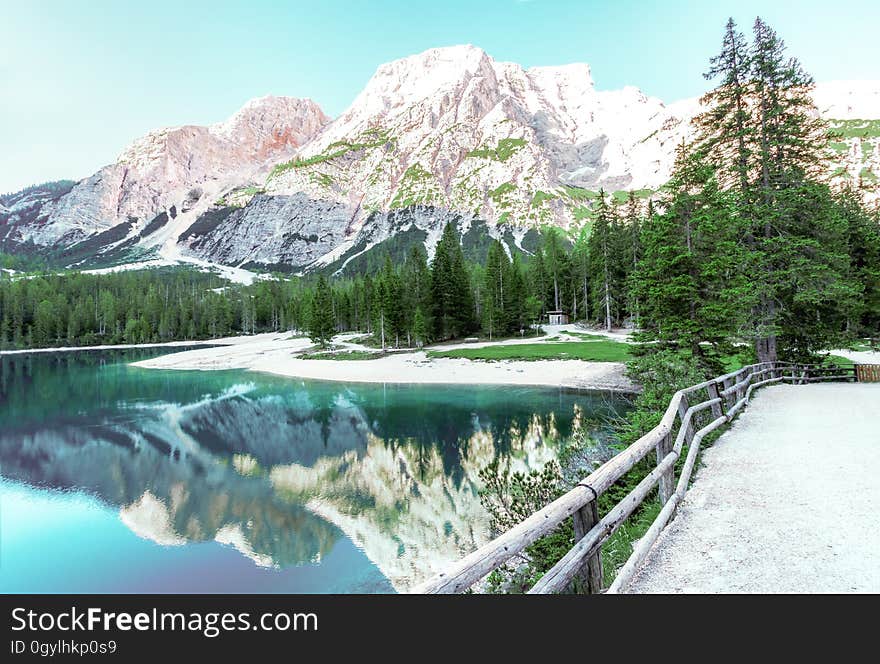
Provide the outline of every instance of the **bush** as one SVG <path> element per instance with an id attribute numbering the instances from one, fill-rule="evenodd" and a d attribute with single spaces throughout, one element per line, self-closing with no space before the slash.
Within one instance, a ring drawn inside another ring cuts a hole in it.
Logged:
<path id="1" fill-rule="evenodd" d="M 578 481 L 611 456 L 614 451 L 624 448 L 659 424 L 673 394 L 678 390 L 706 380 L 701 369 L 696 368 L 689 353 L 654 346 L 645 348 L 627 364 L 627 375 L 644 388 L 634 401 L 634 408 L 613 425 L 617 439 L 610 450 L 601 445 L 596 436 L 597 428 L 582 432 L 567 444 L 559 460 L 529 474 L 512 473 L 496 460 L 481 471 L 480 478 L 484 486 L 480 500 L 489 513 L 491 530 L 495 536 L 505 532 L 571 489 Z M 526 591 L 575 544 L 571 520 L 567 519 L 552 532 L 538 540 L 488 577 L 486 589 L 490 592 L 522 593 Z M 659 513 L 660 503 L 649 496 L 620 528 L 603 544 L 602 553 L 605 586 L 611 585 L 618 569 L 631 554 L 633 542 L 643 535 Z M 647 459 L 639 463 L 598 498 L 599 515 L 604 515 L 626 496 L 653 468 L 653 456 L 649 454 Z"/>

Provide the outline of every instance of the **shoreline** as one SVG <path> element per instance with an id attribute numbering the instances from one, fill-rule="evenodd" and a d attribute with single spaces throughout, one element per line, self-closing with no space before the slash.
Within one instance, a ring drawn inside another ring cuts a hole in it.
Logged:
<path id="1" fill-rule="evenodd" d="M 181 370 L 250 370 L 291 378 L 356 383 L 398 383 L 421 384 L 478 385 L 484 384 L 532 386 L 616 391 L 634 393 L 638 388 L 624 376 L 625 364 L 609 362 L 587 362 L 580 360 L 486 361 L 446 358 L 428 358 L 425 351 L 399 352 L 374 359 L 354 360 L 335 360 L 303 359 L 295 355 L 312 347 L 311 341 L 303 338 L 290 339 L 283 335 L 268 334 L 251 337 L 248 342 L 189 350 L 131 363 L 136 367 L 150 369 Z"/>
<path id="2" fill-rule="evenodd" d="M 218 339 L 181 340 L 165 342 L 157 342 L 133 344 L 114 344 L 79 346 L 62 346 L 22 349 L 0 350 L 0 356 L 25 354 L 101 350 L 120 350 L 146 348 L 209 346 L 224 347 L 250 343 L 256 340 L 260 340 L 270 337 L 274 339 L 290 337 L 292 332 L 282 334 L 274 333 L 264 333 L 253 335 L 244 335 L 216 338 Z"/>
<path id="3" fill-rule="evenodd" d="M 427 349 L 395 352 L 375 359 L 349 360 L 302 359 L 299 355 L 315 347 L 309 338 L 292 336 L 291 332 L 226 337 L 217 339 L 138 344 L 121 344 L 8 350 L 0 351 L 0 356 L 36 353 L 164 348 L 188 348 L 156 357 L 129 363 L 138 368 L 188 371 L 249 370 L 295 379 L 356 383 L 432 384 L 441 385 L 501 385 L 547 387 L 637 393 L 639 388 L 625 377 L 623 363 L 571 360 L 519 360 L 479 361 L 457 358 L 428 358 Z M 436 350 L 499 344 L 503 345 L 546 341 L 550 335 L 526 339 L 510 339 L 499 342 L 471 344 L 458 343 L 437 345 Z M 338 336 L 337 343 L 350 350 L 364 348 L 348 340 L 358 337 L 358 332 Z"/>
<path id="4" fill-rule="evenodd" d="M 81 351 L 120 350 L 144 348 L 181 347 L 188 347 L 196 345 L 210 345 L 217 342 L 202 340 L 185 342 L 181 341 L 173 342 L 162 342 L 142 344 L 119 344 L 88 346 L 80 346 L 58 347 L 24 349 L 0 350 L 0 356 L 42 353 Z"/>

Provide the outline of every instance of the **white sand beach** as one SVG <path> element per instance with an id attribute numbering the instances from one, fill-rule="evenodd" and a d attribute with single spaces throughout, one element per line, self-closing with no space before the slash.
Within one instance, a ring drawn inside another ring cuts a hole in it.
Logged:
<path id="1" fill-rule="evenodd" d="M 197 370 L 245 369 L 299 378 L 348 382 L 448 384 L 495 384 L 528 385 L 633 391 L 635 386 L 624 376 L 624 364 L 608 362 L 587 362 L 578 360 L 504 361 L 489 362 L 447 358 L 429 358 L 425 351 L 393 353 L 377 359 L 357 360 L 325 360 L 303 359 L 297 355 L 313 346 L 307 338 L 291 338 L 290 333 L 276 334 L 272 333 L 236 338 L 230 345 L 184 351 L 134 363 L 138 367 L 160 369 Z M 341 335 L 335 339 L 349 349 L 358 349 L 358 345 L 347 340 L 354 335 Z M 522 343 L 519 339 L 500 343 Z M 223 343 L 228 340 L 217 340 L 213 343 Z"/>

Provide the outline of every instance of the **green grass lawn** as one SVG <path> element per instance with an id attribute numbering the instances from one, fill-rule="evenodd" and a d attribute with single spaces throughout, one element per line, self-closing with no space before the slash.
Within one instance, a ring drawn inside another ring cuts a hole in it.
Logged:
<path id="1" fill-rule="evenodd" d="M 831 364 L 838 366 L 852 366 L 853 362 L 846 358 L 838 355 L 832 354 L 826 355 Z"/>
<path id="2" fill-rule="evenodd" d="M 459 358 L 490 361 L 505 360 L 559 360 L 574 359 L 598 362 L 627 362 L 630 358 L 629 348 L 626 344 L 610 340 L 577 342 L 555 342 L 491 346 L 480 348 L 467 348 L 444 351 L 428 351 L 428 358 Z"/>
<path id="3" fill-rule="evenodd" d="M 300 359 L 317 360 L 370 360 L 377 359 L 385 355 L 381 352 L 377 352 L 356 350 L 336 352 L 326 351 L 300 355 Z"/>
<path id="4" fill-rule="evenodd" d="M 603 335 L 582 332 L 572 331 L 566 331 L 565 334 L 576 337 L 583 340 L 588 341 L 602 341 L 607 340 L 610 338 Z"/>

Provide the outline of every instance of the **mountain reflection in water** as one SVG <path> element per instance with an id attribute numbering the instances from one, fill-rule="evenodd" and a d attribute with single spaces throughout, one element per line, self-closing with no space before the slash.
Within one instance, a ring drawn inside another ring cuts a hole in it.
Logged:
<path id="1" fill-rule="evenodd" d="M 125 364 L 148 354 L 140 351 L 0 357 L 0 469 L 5 480 L 47 490 L 86 493 L 113 509 L 131 532 L 166 548 L 215 541 L 235 548 L 257 566 L 269 570 L 307 565 L 318 566 L 343 537 L 355 543 L 398 591 L 405 590 L 490 539 L 487 516 L 479 502 L 479 471 L 499 456 L 514 470 L 538 469 L 558 454 L 557 442 L 592 415 L 608 415 L 622 401 L 604 393 L 575 394 L 540 388 L 476 386 L 356 385 L 285 379 L 244 372 L 179 372 L 138 369 Z"/>

